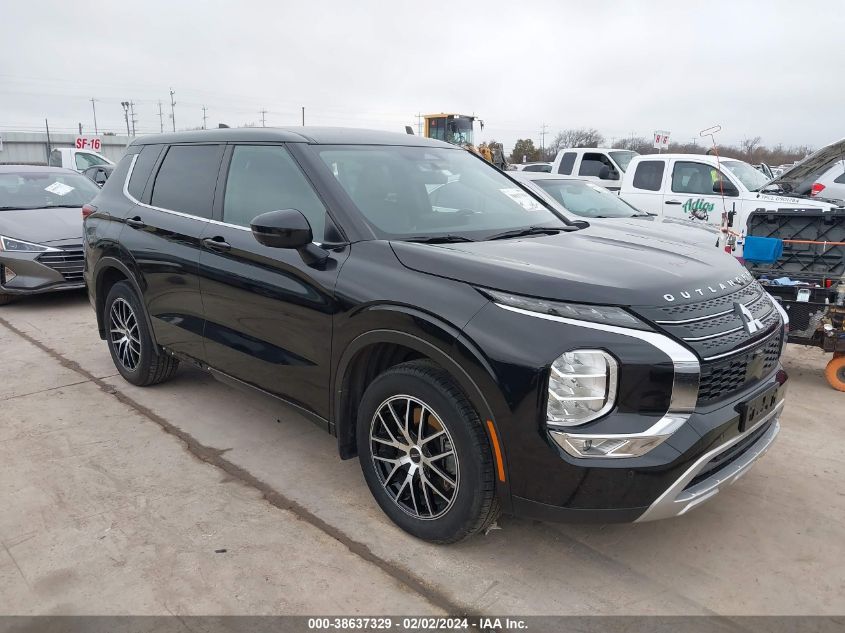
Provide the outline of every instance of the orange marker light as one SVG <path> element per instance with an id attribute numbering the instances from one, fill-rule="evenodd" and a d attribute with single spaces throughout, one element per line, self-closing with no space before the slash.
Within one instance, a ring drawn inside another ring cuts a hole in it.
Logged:
<path id="1" fill-rule="evenodd" d="M 496 460 L 497 472 L 499 481 L 505 482 L 505 474 L 501 450 L 498 438 L 492 420 L 487 420 L 487 424 L 493 447 L 495 460 Z"/>

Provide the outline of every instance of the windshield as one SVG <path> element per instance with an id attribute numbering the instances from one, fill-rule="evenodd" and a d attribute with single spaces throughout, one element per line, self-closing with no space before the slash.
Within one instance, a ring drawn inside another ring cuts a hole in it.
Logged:
<path id="1" fill-rule="evenodd" d="M 539 226 L 561 226 L 567 223 L 544 203 L 482 160 L 463 150 L 440 148 L 389 146 L 319 146 L 316 150 L 380 239 L 399 239 L 416 237 L 452 235 L 474 239 L 486 239 L 502 231 Z"/>
<path id="2" fill-rule="evenodd" d="M 631 151 L 612 151 L 608 153 L 618 165 L 623 172 L 627 171 L 628 166 L 633 158 L 638 155 L 637 152 Z"/>
<path id="3" fill-rule="evenodd" d="M 92 200 L 100 191 L 99 187 L 83 175 L 71 172 L 35 171 L 17 171 L 13 172 L 0 172 L 0 210 L 33 209 L 56 207 L 81 207 Z"/>
<path id="4" fill-rule="evenodd" d="M 647 215 L 639 211 L 608 190 L 589 182 L 577 180 L 559 179 L 539 179 L 531 182 L 541 188 L 564 206 L 565 209 L 579 216 L 594 218 L 613 218 Z"/>
<path id="5" fill-rule="evenodd" d="M 732 174 L 750 191 L 757 191 L 770 180 L 762 173 L 749 164 L 742 161 L 731 160 L 721 162 L 721 166 L 728 170 Z"/>

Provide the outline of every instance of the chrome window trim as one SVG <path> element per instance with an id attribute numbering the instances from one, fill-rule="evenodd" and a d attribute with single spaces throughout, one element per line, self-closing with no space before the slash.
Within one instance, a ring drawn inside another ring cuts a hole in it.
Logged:
<path id="1" fill-rule="evenodd" d="M 136 199 L 128 190 L 128 185 L 136 163 L 139 154 L 135 154 L 133 158 L 123 185 L 123 193 L 130 201 L 139 206 L 150 209 L 186 218 L 210 223 L 216 225 L 235 229 L 251 233 L 251 228 L 199 216 L 159 207 L 144 203 Z M 312 243 L 322 247 L 321 242 L 312 241 Z"/>
<path id="2" fill-rule="evenodd" d="M 660 420 L 644 432 L 636 434 L 613 434 L 603 435 L 568 433 L 556 430 L 549 432 L 552 439 L 568 453 L 574 457 L 583 458 L 589 457 L 577 452 L 567 439 L 634 439 L 655 438 L 656 442 L 649 447 L 649 451 L 664 441 L 685 424 L 695 409 L 698 395 L 701 369 L 697 356 L 691 351 L 670 337 L 656 332 L 639 330 L 578 320 L 535 312 L 502 304 L 496 303 L 498 307 L 516 313 L 575 326 L 609 332 L 638 339 L 655 347 L 668 355 L 674 366 L 673 386 L 668 410 Z M 615 457 L 627 457 L 632 456 L 626 454 Z M 611 454 L 604 458 L 613 458 Z"/>

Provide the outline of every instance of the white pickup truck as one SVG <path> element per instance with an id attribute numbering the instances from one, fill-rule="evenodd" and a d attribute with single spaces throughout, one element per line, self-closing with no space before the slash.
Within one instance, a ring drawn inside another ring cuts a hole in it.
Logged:
<path id="1" fill-rule="evenodd" d="M 91 167 L 99 165 L 114 165 L 114 162 L 99 153 L 89 150 L 70 148 L 56 148 L 51 151 L 49 158 L 49 165 L 55 167 L 62 167 L 71 169 L 81 172 Z"/>
<path id="2" fill-rule="evenodd" d="M 739 160 L 706 155 L 688 154 L 657 154 L 653 155 L 639 155 L 633 158 L 623 176 L 619 194 L 623 199 L 639 209 L 662 217 L 695 221 L 719 227 L 723 226 L 723 214 L 730 233 L 725 234 L 726 239 L 735 238 L 734 255 L 741 256 L 744 238 L 747 234 L 749 219 L 754 212 L 783 214 L 801 210 L 832 211 L 837 204 L 795 192 L 784 179 L 789 176 L 789 172 L 771 181 L 749 164 Z"/>
<path id="3" fill-rule="evenodd" d="M 592 181 L 612 191 L 619 191 L 622 177 L 632 159 L 639 154 L 629 150 L 604 148 L 567 148 L 559 151 L 552 165 L 551 173 L 569 176 L 576 176 L 580 179 Z"/>

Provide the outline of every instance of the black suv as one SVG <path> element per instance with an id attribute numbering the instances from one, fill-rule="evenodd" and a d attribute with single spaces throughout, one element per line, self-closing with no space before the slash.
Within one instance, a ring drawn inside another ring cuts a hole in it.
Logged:
<path id="1" fill-rule="evenodd" d="M 732 257 L 714 248 L 697 246 L 686 228 L 661 227 L 659 231 L 627 222 L 574 220 L 471 152 L 444 143 L 407 135 L 347 129 L 259 129 L 179 133 L 136 139 L 96 199 L 85 208 L 86 280 L 100 331 L 122 376 L 135 385 L 150 385 L 170 379 L 181 360 L 206 369 L 222 380 L 268 393 L 291 404 L 337 438 L 341 458 L 358 456 L 366 481 L 385 514 L 410 534 L 436 542 L 452 542 L 489 527 L 500 512 L 563 521 L 642 521 L 682 514 L 742 475 L 778 434 L 786 377 L 779 363 L 787 327 L 785 314 Z"/>

